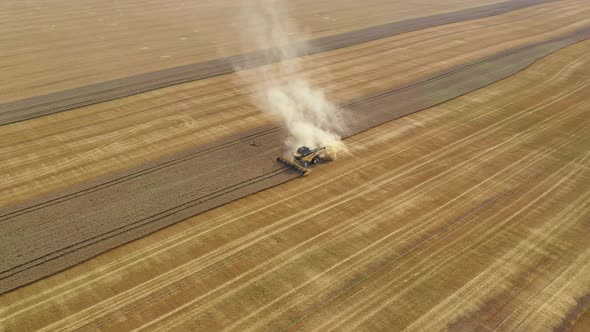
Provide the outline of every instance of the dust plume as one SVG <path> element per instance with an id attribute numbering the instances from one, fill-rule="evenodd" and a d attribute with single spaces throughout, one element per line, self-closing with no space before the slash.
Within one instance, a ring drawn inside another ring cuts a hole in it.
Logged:
<path id="1" fill-rule="evenodd" d="M 326 97 L 321 88 L 312 85 L 309 79 L 305 77 L 303 65 L 299 57 L 306 54 L 307 46 L 293 21 L 288 16 L 288 8 L 285 0 L 259 0 L 249 1 L 243 0 L 237 23 L 243 50 L 255 48 L 259 50 L 264 50 L 263 55 L 268 60 L 277 61 L 273 64 L 247 70 L 237 65 L 234 66 L 240 78 L 255 87 L 252 98 L 259 108 L 277 118 L 288 129 L 289 136 L 285 142 L 286 152 L 290 153 L 304 145 L 312 148 L 325 146 L 327 151 L 324 158 L 335 159 L 337 153 L 345 151 L 345 146 L 339 134 L 345 129 L 345 124 L 337 109 Z M 251 67 L 253 63 L 259 63 L 259 58 L 247 58 L 255 56 L 250 53 L 246 58 L 245 68 Z"/>

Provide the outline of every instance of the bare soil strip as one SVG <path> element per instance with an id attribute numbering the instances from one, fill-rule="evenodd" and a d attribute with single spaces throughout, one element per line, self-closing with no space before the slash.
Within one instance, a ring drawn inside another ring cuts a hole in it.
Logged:
<path id="1" fill-rule="evenodd" d="M 271 128 L 245 133 L 225 141 L 178 156 L 107 178 L 32 202 L 28 202 L 26 206 L 3 210 L 0 217 L 2 232 L 0 236 L 1 249 L 5 254 L 0 259 L 0 292 L 5 292 L 76 264 L 100 253 L 217 206 L 294 178 L 297 175 L 276 164 L 275 159 L 281 152 L 284 135 L 280 128 Z M 350 127 L 347 136 L 355 134 L 382 123 L 432 106 L 474 90 L 516 73 L 537 60 L 559 49 L 590 37 L 590 29 L 579 31 L 561 38 L 523 47 L 450 70 L 405 87 L 384 92 L 353 103 L 343 109 L 351 113 L 356 120 Z M 251 144 L 254 136 L 257 144 Z M 39 242 L 44 245 L 30 245 Z"/>
<path id="2" fill-rule="evenodd" d="M 233 64 L 245 68 L 263 65 L 277 61 L 270 55 L 275 52 L 263 51 L 256 51 L 249 54 L 233 56 L 129 77 L 72 89 L 46 95 L 33 97 L 8 103 L 0 104 L 0 125 L 13 123 L 114 99 L 132 95 L 156 89 L 233 72 Z M 306 54 L 297 54 L 300 56 L 318 53 L 367 42 L 395 35 L 447 24 L 493 16 L 528 7 L 555 1 L 557 0 L 511 0 L 505 2 L 425 17 L 412 19 L 316 39 L 307 42 L 309 46 Z"/>
<path id="3" fill-rule="evenodd" d="M 547 56 L 518 74 L 432 108 L 378 126 L 346 139 L 352 153 L 333 163 L 318 166 L 309 178 L 300 178 L 213 209 L 115 249 L 65 271 L 0 296 L 0 329 L 54 331 L 93 330 L 109 331 L 216 330 L 282 330 L 415 331 L 446 330 L 471 331 L 531 331 L 576 328 L 587 332 L 590 285 L 590 149 L 590 40 Z"/>

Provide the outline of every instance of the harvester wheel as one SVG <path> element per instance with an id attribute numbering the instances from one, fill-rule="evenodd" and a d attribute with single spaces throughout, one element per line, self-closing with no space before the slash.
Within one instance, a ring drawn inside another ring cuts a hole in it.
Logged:
<path id="1" fill-rule="evenodd" d="M 312 160 L 312 164 L 317 164 L 318 163 L 318 159 L 320 158 L 317 157 Z"/>
<path id="2" fill-rule="evenodd" d="M 309 168 L 309 162 L 305 161 L 303 162 L 303 166 L 307 168 L 308 166 Z"/>

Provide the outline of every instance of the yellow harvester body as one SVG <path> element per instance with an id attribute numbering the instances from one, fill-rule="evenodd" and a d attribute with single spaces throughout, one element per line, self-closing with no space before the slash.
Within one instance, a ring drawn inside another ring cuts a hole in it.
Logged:
<path id="1" fill-rule="evenodd" d="M 323 147 L 318 148 L 314 149 L 311 149 L 305 146 L 301 146 L 293 155 L 293 162 L 279 156 L 278 161 L 287 166 L 299 172 L 304 176 L 309 174 L 310 170 L 307 168 L 311 165 L 317 164 L 321 158 L 320 154 L 327 148 Z"/>

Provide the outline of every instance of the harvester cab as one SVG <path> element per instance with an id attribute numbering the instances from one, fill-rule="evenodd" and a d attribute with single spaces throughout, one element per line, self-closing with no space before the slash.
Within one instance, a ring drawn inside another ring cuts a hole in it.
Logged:
<path id="1" fill-rule="evenodd" d="M 298 148 L 296 152 L 293 153 L 293 161 L 290 161 L 284 158 L 280 157 L 277 160 L 281 163 L 299 172 L 304 176 L 309 174 L 310 170 L 307 168 L 311 165 L 317 164 L 321 158 L 321 152 L 327 148 L 323 147 L 312 149 L 311 148 L 304 146 Z"/>
<path id="2" fill-rule="evenodd" d="M 292 154 L 295 160 L 305 167 L 309 167 L 312 164 L 316 164 L 320 159 L 320 151 L 325 150 L 325 147 L 318 148 L 314 149 L 311 149 L 305 146 L 301 146 L 303 147 L 298 148 L 296 152 Z"/>

